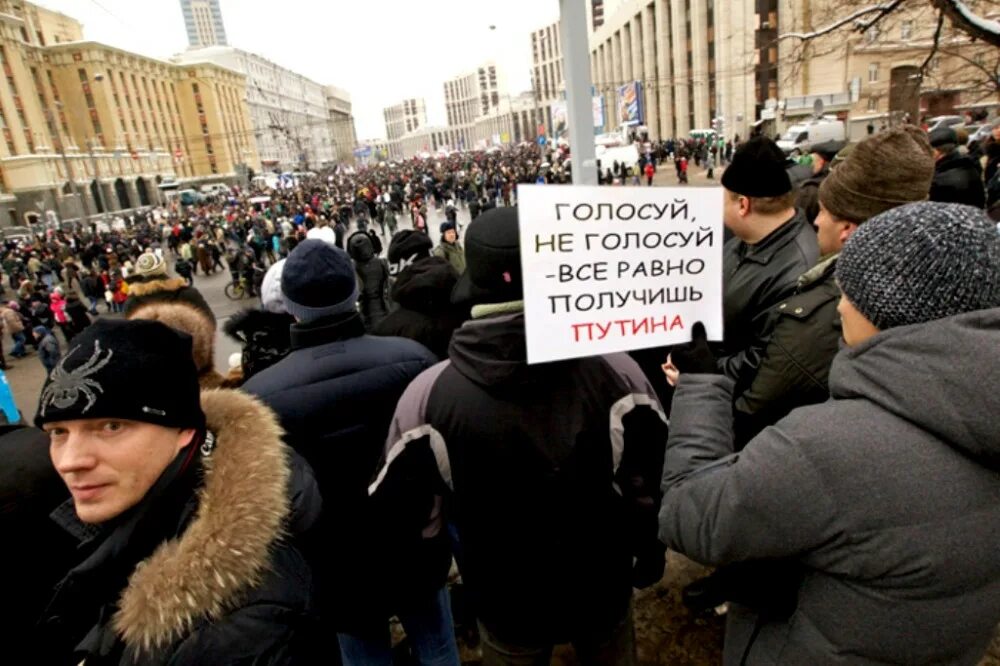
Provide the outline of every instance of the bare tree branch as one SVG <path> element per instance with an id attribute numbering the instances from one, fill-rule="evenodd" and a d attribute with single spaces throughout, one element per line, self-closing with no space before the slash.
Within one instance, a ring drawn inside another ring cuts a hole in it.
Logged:
<path id="1" fill-rule="evenodd" d="M 936 27 L 931 48 L 919 69 L 919 74 L 921 81 L 925 78 L 928 67 L 939 48 L 941 34 L 944 22 L 945 15 L 944 11 L 939 10 Z"/>
<path id="2" fill-rule="evenodd" d="M 886 16 L 894 11 L 902 4 L 903 0 L 899 0 L 896 2 L 887 4 L 889 5 L 875 16 L 865 21 L 858 21 L 856 30 L 861 33 L 866 31 L 874 26 Z"/>
<path id="3" fill-rule="evenodd" d="M 1000 21 L 989 20 L 979 16 L 973 12 L 963 0 L 931 0 L 932 5 L 946 14 L 955 27 L 973 37 L 998 47 L 1000 47 Z"/>
<path id="4" fill-rule="evenodd" d="M 803 41 L 809 41 L 826 34 L 833 32 L 842 27 L 870 14 L 877 13 L 877 17 L 871 24 L 877 21 L 900 6 L 904 0 L 893 0 L 889 2 L 881 3 L 858 9 L 845 17 L 841 18 L 822 28 L 809 32 L 794 32 L 784 33 L 778 36 L 776 41 L 781 41 L 787 39 L 797 39 Z"/>

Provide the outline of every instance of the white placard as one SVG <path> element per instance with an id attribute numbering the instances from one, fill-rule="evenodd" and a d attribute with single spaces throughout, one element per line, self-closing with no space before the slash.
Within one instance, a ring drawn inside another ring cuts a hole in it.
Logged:
<path id="1" fill-rule="evenodd" d="M 702 320 L 711 340 L 723 340 L 722 288 L 723 188 L 692 188 L 520 185 L 518 191 L 520 241 L 524 286 L 528 362 L 531 364 L 689 342 L 691 325 Z"/>

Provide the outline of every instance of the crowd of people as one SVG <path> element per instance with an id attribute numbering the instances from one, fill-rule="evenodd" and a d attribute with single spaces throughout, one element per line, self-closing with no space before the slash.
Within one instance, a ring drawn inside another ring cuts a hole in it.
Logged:
<path id="1" fill-rule="evenodd" d="M 726 612 L 725 664 L 977 664 L 1000 622 L 1000 441 L 992 421 L 1000 375 L 1000 231 L 984 210 L 1000 156 L 1000 121 L 976 180 L 955 185 L 955 162 L 977 162 L 953 136 L 908 126 L 887 129 L 852 145 L 816 145 L 808 178 L 796 183 L 783 152 L 768 138 L 651 148 L 643 168 L 688 155 L 709 171 L 720 164 L 724 219 L 724 340 L 715 344 L 696 323 L 686 345 L 528 365 L 516 184 L 565 179 L 565 151 L 541 162 L 536 148 L 455 156 L 325 174 L 251 202 L 248 192 L 186 210 L 159 210 L 121 230 L 53 231 L 35 243 L 8 247 L 3 266 L 19 299 L 0 312 L 20 356 L 31 326 L 48 373 L 32 426 L 8 426 L 0 435 L 0 510 L 12 548 L 4 548 L 6 654 L 15 664 L 417 664 L 458 666 L 459 638 L 478 647 L 484 665 L 548 664 L 555 645 L 571 643 L 582 664 L 637 664 L 633 591 L 662 581 L 668 548 L 716 570 L 682 591 L 691 613 Z M 198 288 L 199 276 L 222 268 L 259 294 L 260 304 L 228 319 L 222 329 L 241 344 L 240 360 L 231 368 L 215 368 L 216 317 Z M 439 244 L 427 233 L 429 207 L 442 210 Z M 393 649 L 391 618 L 405 630 L 404 655 Z M 123 317 L 89 318 L 103 299 Z M 69 310 L 77 287 L 91 303 Z"/>

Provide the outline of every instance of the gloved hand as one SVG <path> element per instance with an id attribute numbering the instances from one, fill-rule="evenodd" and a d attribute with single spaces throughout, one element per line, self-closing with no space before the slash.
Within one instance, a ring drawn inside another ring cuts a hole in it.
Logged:
<path id="1" fill-rule="evenodd" d="M 691 342 L 674 349 L 668 359 L 668 365 L 679 373 L 706 374 L 716 374 L 720 373 L 717 360 L 710 347 L 707 338 L 707 333 L 703 324 L 699 320 L 692 328 L 692 338 Z"/>

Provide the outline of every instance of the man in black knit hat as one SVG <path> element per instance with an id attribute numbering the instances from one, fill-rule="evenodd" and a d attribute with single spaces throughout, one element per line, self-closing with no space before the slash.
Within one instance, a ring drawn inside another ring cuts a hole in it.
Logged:
<path id="1" fill-rule="evenodd" d="M 815 232 L 802 212 L 795 209 L 795 195 L 784 167 L 784 156 L 774 142 L 764 137 L 755 137 L 740 147 L 720 180 L 724 188 L 724 223 L 735 236 L 726 243 L 723 253 L 724 279 L 724 336 L 718 368 L 736 383 L 736 397 L 747 387 L 753 379 L 777 316 L 773 309 L 778 302 L 794 293 L 798 277 L 815 264 L 820 254 Z M 671 383 L 676 381 L 676 368 L 669 361 L 665 368 Z"/>
<path id="2" fill-rule="evenodd" d="M 294 655 L 311 649 L 311 573 L 289 538 L 308 528 L 320 511 L 319 496 L 308 472 L 290 457 L 274 414 L 244 393 L 219 390 L 201 396 L 190 337 L 153 320 L 99 321 L 82 332 L 45 382 L 35 421 L 49 436 L 52 464 L 72 497 L 52 513 L 51 519 L 79 543 L 75 565 L 57 586 L 32 639 L 37 664 L 214 664 L 244 662 L 263 654 L 284 656 L 275 663 L 306 663 Z"/>

